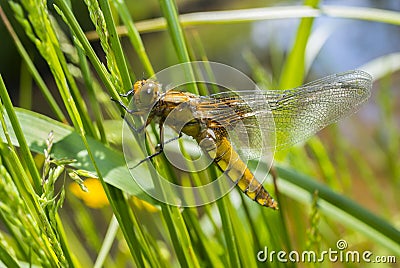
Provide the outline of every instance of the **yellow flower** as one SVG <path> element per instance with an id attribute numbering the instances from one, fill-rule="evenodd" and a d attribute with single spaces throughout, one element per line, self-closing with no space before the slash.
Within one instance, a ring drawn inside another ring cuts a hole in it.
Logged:
<path id="1" fill-rule="evenodd" d="M 88 191 L 89 192 L 85 192 L 81 190 L 80 186 L 76 183 L 72 183 L 69 187 L 71 192 L 85 203 L 88 207 L 95 208 L 101 208 L 109 204 L 109 203 L 103 188 L 99 180 L 94 178 L 89 178 L 84 181 L 84 185 L 87 187 Z"/>
<path id="2" fill-rule="evenodd" d="M 132 200 L 135 207 L 140 210 L 145 211 L 152 212 L 150 213 L 155 213 L 159 211 L 159 209 L 151 204 L 134 196 L 132 196 Z"/>

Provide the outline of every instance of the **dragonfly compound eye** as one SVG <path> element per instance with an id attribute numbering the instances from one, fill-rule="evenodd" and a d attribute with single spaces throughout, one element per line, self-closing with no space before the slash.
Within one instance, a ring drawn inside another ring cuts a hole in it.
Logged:
<path id="1" fill-rule="evenodd" d="M 154 104 L 157 100 L 157 98 L 159 93 L 159 89 L 160 85 L 152 81 L 146 81 L 138 90 L 135 94 L 135 98 L 136 102 L 142 105 L 149 105 Z"/>

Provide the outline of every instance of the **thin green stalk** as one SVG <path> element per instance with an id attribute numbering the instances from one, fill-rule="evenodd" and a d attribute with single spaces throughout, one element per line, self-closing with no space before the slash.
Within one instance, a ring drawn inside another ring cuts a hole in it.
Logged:
<path id="1" fill-rule="evenodd" d="M 113 216 L 110 223 L 101 248 L 98 255 L 95 263 L 93 267 L 98 268 L 103 267 L 104 263 L 106 259 L 110 253 L 110 250 L 115 239 L 117 232 L 119 228 L 118 223 L 115 217 Z"/>
<path id="2" fill-rule="evenodd" d="M 85 52 L 100 78 L 106 87 L 112 98 L 116 99 L 120 99 L 119 95 L 114 86 L 109 78 L 109 75 L 104 65 L 100 61 L 97 56 L 90 44 L 79 24 L 72 12 L 65 1 L 59 0 L 54 0 L 56 9 L 59 13 L 64 19 L 84 49 Z M 121 107 L 121 112 L 123 111 Z"/>
<path id="3" fill-rule="evenodd" d="M 348 215 L 360 222 L 354 223 L 354 227 L 358 226 L 359 230 L 363 230 L 364 234 L 372 235 L 374 240 L 380 243 L 394 252 L 400 253 L 400 244 L 397 243 L 400 241 L 400 231 L 390 224 L 359 205 L 343 196 L 336 194 L 329 188 L 304 175 L 295 172 L 291 170 L 276 166 L 279 177 L 305 190 L 311 194 L 318 190 L 319 202 L 323 201 L 339 210 Z M 365 225 L 369 230 L 364 229 Z M 341 215 L 341 217 L 345 217 L 345 215 Z M 363 226 L 360 225 L 362 222 Z"/>
<path id="4" fill-rule="evenodd" d="M 132 86 L 131 79 L 130 79 L 126 61 L 122 49 L 121 44 L 119 40 L 118 35 L 116 31 L 115 25 L 110 8 L 108 0 L 99 0 L 100 7 L 102 12 L 103 12 L 109 37 L 111 44 L 111 48 L 115 56 L 115 62 L 119 71 L 120 77 L 121 75 L 122 84 L 124 91 L 128 91 Z"/>
<path id="5" fill-rule="evenodd" d="M 132 213 L 125 197 L 122 191 L 112 186 L 108 185 L 102 180 L 102 184 L 107 196 L 108 200 L 109 200 L 124 236 L 127 243 L 132 256 L 139 267 L 143 267 L 144 263 L 143 258 L 146 256 L 142 256 L 143 250 L 140 246 L 138 249 L 137 245 L 141 245 L 136 235 L 135 230 L 133 227 L 140 228 L 133 219 Z"/>
<path id="6" fill-rule="evenodd" d="M 16 115 L 10 98 L 7 91 L 1 75 L 0 76 L 0 98 L 3 103 L 13 128 L 14 132 L 19 144 L 21 152 L 21 155 L 23 155 L 22 160 L 27 167 L 31 176 L 34 184 L 35 192 L 40 195 L 42 192 L 41 181 L 41 177 L 37 169 L 32 155 L 23 133 L 22 129 L 19 123 Z M 4 111 L 0 111 L 2 113 Z"/>
<path id="7" fill-rule="evenodd" d="M 171 237 L 172 242 L 176 253 L 180 263 L 184 267 L 201 267 L 198 261 L 188 233 L 188 228 L 183 220 L 183 217 L 178 207 L 171 206 L 167 205 L 162 205 L 162 213 L 167 224 Z"/>
<path id="8" fill-rule="evenodd" d="M 54 233 L 43 210 L 40 206 L 31 184 L 30 184 L 29 179 L 22 166 L 17 155 L 10 147 L 5 148 L 4 144 L 0 144 L 0 150 L 9 173 L 10 173 L 11 178 L 18 178 L 18 180 L 14 179 L 14 183 L 19 193 L 14 193 L 21 196 L 23 200 L 23 205 L 26 206 L 26 213 L 28 213 L 32 216 L 27 218 L 25 214 L 23 217 L 18 217 L 19 220 L 23 220 L 24 230 L 26 233 L 24 238 L 31 240 L 30 242 L 35 244 L 31 247 L 26 250 L 33 250 L 40 256 L 45 258 L 41 264 L 51 266 L 56 265 L 59 261 L 63 263 L 62 255 L 56 255 L 53 246 L 57 245 L 57 242 L 53 244 L 49 241 L 57 241 L 56 235 Z M 40 234 L 44 231 L 46 235 Z M 29 252 L 25 252 L 26 256 Z M 17 209 L 15 212 L 19 212 Z"/>
<path id="9" fill-rule="evenodd" d="M 127 30 L 127 34 L 133 46 L 135 51 L 138 55 L 140 60 L 145 68 L 146 72 L 149 77 L 153 76 L 155 72 L 147 55 L 144 45 L 140 36 L 139 32 L 136 27 L 125 3 L 125 1 L 113 0 L 113 2 L 117 9 L 121 18 L 124 23 Z"/>
<path id="10" fill-rule="evenodd" d="M 104 126 L 103 124 L 104 118 L 103 118 L 99 103 L 97 100 L 93 85 L 93 80 L 88 63 L 84 54 L 84 51 L 79 46 L 75 46 L 77 47 L 77 51 L 79 58 L 79 62 L 82 73 L 82 75 L 86 87 L 93 112 L 96 122 L 97 127 L 100 135 L 100 139 L 102 143 L 107 144 L 106 136 Z"/>
<path id="11" fill-rule="evenodd" d="M 31 74 L 30 74 L 26 63 L 22 61 L 21 65 L 20 80 L 20 84 L 19 95 L 20 93 L 19 100 L 19 105 L 23 108 L 27 109 L 31 109 L 32 107 L 32 79 Z"/>
<path id="12" fill-rule="evenodd" d="M 190 62 L 190 59 L 186 43 L 186 40 L 181 26 L 179 20 L 176 4 L 174 0 L 159 0 L 160 6 L 165 18 L 166 18 L 169 32 L 177 54 L 178 58 L 181 63 Z M 193 70 L 190 65 L 185 65 L 185 70 L 188 81 L 195 81 L 195 76 Z M 188 91 L 194 93 L 198 94 L 198 90 L 196 84 L 189 83 L 188 86 Z"/>
<path id="13" fill-rule="evenodd" d="M 58 213 L 56 216 L 56 227 L 58 239 L 62 249 L 65 257 L 70 267 L 81 267 L 81 264 L 72 253 L 70 249 L 70 247 L 67 241 L 69 241 L 65 233 L 63 225 L 63 222 Z"/>
<path id="14" fill-rule="evenodd" d="M 194 209 L 186 209 L 182 214 L 188 227 L 190 227 L 191 231 L 190 234 L 194 232 L 198 238 L 198 248 L 203 251 L 205 256 L 206 260 L 202 259 L 202 262 L 206 261 L 208 263 L 205 265 L 212 267 L 223 267 L 223 264 L 219 257 L 217 253 L 213 251 L 213 246 L 210 242 L 209 238 L 205 234 L 199 221 L 199 215 L 194 213 Z M 197 255 L 201 255 L 198 252 Z"/>
<path id="15" fill-rule="evenodd" d="M 311 30 L 313 24 L 314 18 L 303 18 L 300 23 L 294 44 L 289 54 L 285 64 L 282 70 L 279 87 L 283 89 L 291 88 L 298 86 L 302 84 L 304 78 L 305 64 L 305 50 Z M 314 8 L 319 4 L 319 0 L 305 0 L 304 5 Z"/>
<path id="16" fill-rule="evenodd" d="M 87 248 L 85 243 L 82 243 L 81 237 L 80 236 L 80 232 L 76 232 L 76 230 L 73 230 L 73 222 L 77 224 L 78 228 L 81 226 L 79 222 L 75 222 L 73 217 L 69 217 L 67 218 L 63 218 L 63 225 L 65 229 L 66 236 L 68 237 L 68 241 L 72 246 L 73 244 L 73 251 L 75 254 L 76 259 L 80 261 L 76 261 L 79 263 L 80 267 L 93 267 L 93 262 Z M 67 197 L 68 201 L 72 198 L 69 196 Z M 92 221 L 90 222 L 96 222 L 97 224 L 97 221 L 90 220 Z M 92 230 L 95 231 L 99 231 L 97 230 Z M 76 213 L 73 214 L 76 215 Z M 81 232 L 84 233 L 84 231 Z"/>
<path id="17" fill-rule="evenodd" d="M 68 88 L 70 93 L 70 95 L 73 99 L 75 103 L 75 108 L 81 117 L 82 122 L 83 122 L 82 126 L 85 132 L 89 135 L 93 137 L 98 138 L 94 127 L 91 119 L 88 112 L 85 101 L 80 92 L 72 75 L 69 70 L 66 60 L 59 46 L 54 46 L 54 52 L 56 53 L 58 61 L 63 71 L 65 77 L 67 81 Z"/>
<path id="18" fill-rule="evenodd" d="M 337 176 L 335 168 L 330 158 L 329 157 L 328 153 L 321 141 L 317 138 L 311 138 L 307 143 L 310 148 L 312 153 L 316 159 L 317 164 L 321 171 L 324 178 L 329 186 L 334 189 L 341 191 L 343 187 L 340 183 L 340 180 L 337 179 Z"/>
<path id="19" fill-rule="evenodd" d="M 283 205 L 283 202 L 279 202 L 281 201 L 279 189 L 277 185 L 277 181 L 274 179 L 273 183 L 274 185 L 276 197 L 278 201 L 278 204 L 282 204 L 280 206 L 281 212 L 277 215 L 276 216 L 278 224 L 279 225 L 274 227 L 280 230 L 281 237 L 278 239 L 283 242 L 281 243 L 288 249 L 292 249 L 292 239 L 288 236 L 290 236 L 289 227 L 288 229 L 289 224 L 283 212 L 285 208 Z M 274 237 L 274 235 L 275 231 L 273 227 L 269 225 L 269 220 L 267 217 L 267 213 L 263 213 L 263 216 L 264 222 L 268 227 L 269 232 L 271 235 L 271 240 L 275 240 L 276 241 L 279 240 Z M 277 246 L 278 243 L 279 242 L 275 242 Z"/>
<path id="20" fill-rule="evenodd" d="M 1 236 L 0 239 L 0 259 L 3 264 L 7 267 L 20 267 L 20 266 L 16 258 L 10 254 L 12 248 L 11 247 L 7 248 L 6 247 L 4 244 L 5 242 Z M 2 240 L 4 241 L 1 241 Z"/>
<path id="21" fill-rule="evenodd" d="M 352 176 L 350 172 L 350 164 L 346 156 L 348 155 L 351 159 L 351 155 L 354 150 L 347 150 L 348 146 L 350 146 L 345 139 L 340 136 L 342 136 L 339 131 L 339 126 L 335 124 L 330 126 L 329 129 L 332 137 L 339 137 L 333 140 L 334 143 L 333 146 L 335 149 L 333 157 L 333 161 L 337 166 L 337 170 L 340 170 L 340 179 L 343 185 L 344 192 L 349 192 L 352 188 Z M 358 169 L 361 175 L 365 170 Z M 357 161 L 356 165 L 362 164 L 358 162 L 366 162 L 362 161 Z M 333 167 L 332 163 L 329 164 Z M 369 172 L 365 169 L 366 173 Z M 346 151 L 346 154 L 342 153 Z M 353 170 L 353 167 L 351 167 L 351 170 Z M 339 189 L 341 188 L 336 188 Z"/>
<path id="22" fill-rule="evenodd" d="M 121 74 L 118 68 L 118 64 L 116 60 L 116 56 L 113 50 L 110 38 L 110 34 L 108 31 L 106 21 L 103 12 L 100 7 L 99 2 L 95 0 L 84 0 L 85 3 L 88 9 L 89 15 L 99 37 L 100 44 L 104 52 L 108 71 L 108 76 L 111 82 L 115 88 L 119 91 L 123 91 L 123 84 Z"/>
<path id="23" fill-rule="evenodd" d="M 28 253 L 27 246 L 22 239 L 14 239 L 14 243 L 13 248 L 14 252 L 16 252 L 20 253 L 19 259 L 29 259 Z M 8 236 L 15 238 L 16 238 L 20 235 L 18 235 L 18 230 L 13 227 L 15 225 L 6 219 L 6 215 L 3 215 L 0 209 L 0 222 L 4 223 L 4 228 L 9 231 Z M 4 164 L 1 158 L 0 159 L 1 163 L 0 168 L 0 174 L 3 176 L 2 181 L 3 182 L 5 181 L 4 177 L 6 177 L 3 175 L 10 175 L 6 173 L 9 173 L 5 168 Z M 0 232 L 0 243 L 3 243 L 5 247 L 6 245 L 7 241 L 2 241 L 4 238 L 2 234 Z M 0 146 L 0 151 L 6 149 L 1 146 L 4 146 L 4 144 Z"/>
<path id="24" fill-rule="evenodd" d="M 223 226 L 223 231 L 225 239 L 226 245 L 227 250 L 226 250 L 229 260 L 229 267 L 241 267 L 240 256 L 237 245 L 236 238 L 233 228 L 233 224 L 229 215 L 230 208 L 231 204 L 229 199 L 225 196 L 217 201 L 217 205 L 220 213 L 222 226 Z"/>
<path id="25" fill-rule="evenodd" d="M 239 211 L 230 203 L 230 199 L 226 198 L 229 203 L 229 212 L 230 220 L 232 224 L 232 231 L 235 238 L 235 242 L 238 250 L 240 261 L 242 267 L 257 267 L 257 259 L 253 256 L 256 256 L 257 251 L 263 249 L 254 247 L 254 242 L 248 232 L 248 228 L 249 226 L 244 223 L 242 223 L 239 215 Z M 266 209 L 265 207 L 261 209 Z"/>
<path id="26" fill-rule="evenodd" d="M 302 18 L 313 18 L 325 15 L 332 17 L 339 18 L 357 19 L 385 23 L 396 25 L 400 25 L 400 16 L 399 12 L 387 10 L 364 7 L 337 6 L 329 5 L 321 5 L 320 8 L 313 8 L 309 6 L 289 6 L 245 9 L 222 11 L 218 11 L 198 12 L 179 15 L 179 20 L 184 27 L 203 25 L 233 24 L 267 20 Z M 135 24 L 140 33 L 162 31 L 167 27 L 166 21 L 161 18 L 140 21 Z M 120 34 L 126 34 L 126 29 L 120 28 Z M 88 33 L 90 37 L 93 33 Z"/>
<path id="27" fill-rule="evenodd" d="M 139 243 L 143 248 L 144 253 L 146 258 L 146 260 L 150 267 L 159 267 L 160 265 L 160 261 L 159 256 L 156 255 L 155 251 L 158 251 L 154 247 L 149 241 L 149 237 L 145 227 L 146 223 L 140 221 L 140 219 L 136 213 L 137 212 L 133 209 L 132 209 L 134 224 L 134 226 L 138 226 L 137 231 L 137 235 Z"/>
<path id="28" fill-rule="evenodd" d="M 395 11 L 364 7 L 360 7 L 321 5 L 319 9 L 313 8 L 306 6 L 290 6 L 278 7 L 256 8 L 234 10 L 222 11 L 218 11 L 196 12 L 179 15 L 179 20 L 183 28 L 184 27 L 203 25 L 209 25 L 228 24 L 245 23 L 257 21 L 270 20 L 300 18 L 313 18 L 325 15 L 332 17 L 364 20 L 391 24 L 396 25 L 400 25 L 400 14 Z M 140 33 L 145 33 L 162 31 L 167 28 L 167 21 L 163 18 L 156 18 L 147 20 L 140 21 L 134 24 Z M 92 40 L 99 38 L 95 32 L 88 32 L 87 37 Z M 123 25 L 118 30 L 119 35 L 126 35 L 128 31 Z"/>
<path id="29" fill-rule="evenodd" d="M 177 10 L 175 1 L 171 0 L 159 0 L 160 6 L 167 21 L 168 30 L 170 34 L 176 51 L 178 55 L 179 61 L 182 63 L 191 61 L 189 55 L 184 34 L 180 24 Z M 194 74 L 191 76 L 194 77 Z"/>
<path id="30" fill-rule="evenodd" d="M 257 232 L 257 227 L 255 221 L 252 216 L 251 216 L 249 207 L 246 201 L 244 200 L 248 197 L 244 196 L 246 195 L 240 194 L 240 197 L 242 201 L 244 211 L 246 216 L 246 220 L 248 221 L 250 227 L 250 231 L 254 245 L 254 249 L 255 248 L 261 249 L 264 245 L 261 244 L 260 237 L 257 235 L 256 230 Z"/>
<path id="31" fill-rule="evenodd" d="M 15 44 L 17 49 L 28 68 L 32 76 L 45 98 L 50 107 L 53 111 L 58 119 L 62 122 L 67 123 L 67 119 L 65 117 L 61 109 L 53 97 L 50 91 L 43 80 L 24 47 L 13 29 L 6 16 L 3 11 L 2 7 L 0 7 L 0 15 L 3 21 Z"/>
<path id="32" fill-rule="evenodd" d="M 333 17 L 347 18 L 354 19 L 371 21 L 384 23 L 396 25 L 400 25 L 400 16 L 399 12 L 395 11 L 364 7 L 358 6 L 357 7 L 345 6 L 325 5 L 320 8 L 323 14 Z"/>

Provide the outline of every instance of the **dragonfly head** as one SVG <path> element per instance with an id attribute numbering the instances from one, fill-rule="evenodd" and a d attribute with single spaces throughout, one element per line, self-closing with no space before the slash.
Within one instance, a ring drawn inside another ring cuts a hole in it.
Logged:
<path id="1" fill-rule="evenodd" d="M 158 99 L 160 94 L 161 89 L 161 85 L 154 81 L 150 80 L 138 80 L 134 85 L 134 100 L 136 105 L 140 107 L 153 105 Z"/>

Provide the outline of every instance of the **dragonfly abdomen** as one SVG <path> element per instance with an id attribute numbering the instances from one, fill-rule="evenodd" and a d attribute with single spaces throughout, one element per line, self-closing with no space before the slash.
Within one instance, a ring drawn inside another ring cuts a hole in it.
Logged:
<path id="1" fill-rule="evenodd" d="M 242 160 L 237 152 L 233 148 L 229 140 L 225 137 L 209 137 L 209 139 L 213 139 L 215 143 L 214 150 L 206 148 L 202 148 L 214 159 L 214 161 L 220 169 L 220 170 L 226 174 L 247 196 L 258 203 L 263 206 L 270 207 L 274 209 L 278 209 L 278 205 L 261 183 L 259 183 L 253 174 Z"/>

